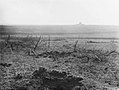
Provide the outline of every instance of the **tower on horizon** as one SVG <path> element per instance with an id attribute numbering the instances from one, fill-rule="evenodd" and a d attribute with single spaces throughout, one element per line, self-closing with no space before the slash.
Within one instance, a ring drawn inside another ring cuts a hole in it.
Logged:
<path id="1" fill-rule="evenodd" d="M 83 22 L 79 22 L 78 25 L 80 25 L 80 26 L 85 24 L 81 23 Z"/>

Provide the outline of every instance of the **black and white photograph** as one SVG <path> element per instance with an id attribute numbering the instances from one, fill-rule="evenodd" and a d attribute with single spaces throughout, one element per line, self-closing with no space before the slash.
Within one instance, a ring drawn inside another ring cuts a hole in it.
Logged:
<path id="1" fill-rule="evenodd" d="M 0 90 L 119 90 L 119 0 L 0 0 Z"/>

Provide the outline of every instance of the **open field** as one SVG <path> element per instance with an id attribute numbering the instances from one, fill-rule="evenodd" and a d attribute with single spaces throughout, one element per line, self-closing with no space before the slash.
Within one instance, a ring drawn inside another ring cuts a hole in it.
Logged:
<path id="1" fill-rule="evenodd" d="M 119 86 L 119 52 L 118 50 L 119 40 L 113 39 L 103 39 L 105 38 L 100 39 L 92 38 L 94 39 L 84 38 L 68 38 L 62 37 L 40 36 L 34 37 L 30 35 L 29 36 L 19 37 L 14 37 L 11 35 L 7 35 L 0 38 L 0 44 L 0 90 L 116 90 Z"/>

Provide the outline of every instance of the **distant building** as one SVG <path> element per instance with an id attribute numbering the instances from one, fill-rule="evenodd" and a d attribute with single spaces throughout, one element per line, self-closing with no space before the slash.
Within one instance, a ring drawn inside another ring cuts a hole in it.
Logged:
<path id="1" fill-rule="evenodd" d="M 81 25 L 85 25 L 81 23 L 83 22 L 79 22 L 78 25 L 83 26 Z"/>

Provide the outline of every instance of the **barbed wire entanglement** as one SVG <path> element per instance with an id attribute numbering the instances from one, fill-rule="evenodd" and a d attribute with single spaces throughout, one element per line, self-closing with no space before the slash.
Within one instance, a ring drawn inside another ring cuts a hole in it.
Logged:
<path id="1" fill-rule="evenodd" d="M 17 37 L 10 35 L 6 35 L 6 36 L 0 38 L 0 90 L 109 90 L 113 90 L 119 88 L 119 51 L 117 50 L 115 42 L 91 42 L 89 41 L 84 43 L 79 39 L 75 39 L 59 38 L 57 39 L 50 36 L 46 37 L 41 36 L 37 37 L 33 37 L 29 35 L 25 37 Z"/>

